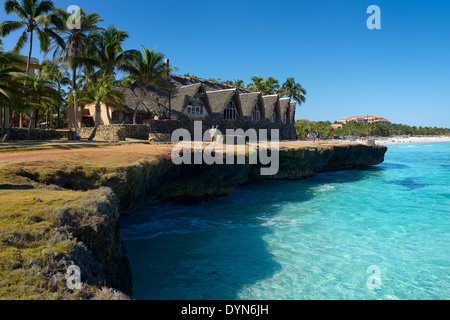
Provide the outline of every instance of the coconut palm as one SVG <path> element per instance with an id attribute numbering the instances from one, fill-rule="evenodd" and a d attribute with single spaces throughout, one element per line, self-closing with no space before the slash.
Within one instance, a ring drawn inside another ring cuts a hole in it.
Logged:
<path id="1" fill-rule="evenodd" d="M 81 91 L 76 94 L 80 96 L 79 101 L 86 104 L 94 104 L 96 112 L 95 113 L 95 128 L 92 136 L 88 139 L 92 140 L 95 136 L 96 130 L 100 124 L 100 120 L 101 106 L 105 105 L 114 109 L 123 110 L 122 104 L 126 102 L 122 93 L 114 89 L 114 84 L 115 82 L 113 76 L 107 76 L 100 79 L 93 78 L 89 79 L 89 89 L 86 91 Z M 71 92 L 69 95 L 69 102 L 73 101 L 73 96 Z"/>
<path id="2" fill-rule="evenodd" d="M 1 140 L 4 141 L 8 140 L 10 135 L 10 128 L 5 135 L 5 130 L 10 120 L 6 117 L 6 108 L 18 110 L 22 105 L 25 95 L 23 95 L 23 83 L 24 73 L 14 64 L 19 63 L 24 63 L 24 60 L 15 53 L 7 52 L 0 52 L 0 104 L 2 107 L 0 114 L 2 115 L 0 118 L 0 126 L 2 127 L 2 131 L 0 135 Z"/>
<path id="3" fill-rule="evenodd" d="M 277 92 L 280 88 L 279 81 L 273 78 L 274 77 L 270 77 L 266 79 L 265 80 L 265 92 L 263 92 L 263 94 L 268 95 L 273 95 L 277 93 Z"/>
<path id="4" fill-rule="evenodd" d="M 8 52 L 0 52 L 0 100 L 4 101 L 8 101 L 14 98 L 14 97 L 21 92 L 17 88 L 17 80 L 24 77 L 24 73 L 23 75 L 21 69 L 15 65 L 25 62 L 21 57 L 14 53 Z"/>
<path id="5" fill-rule="evenodd" d="M 48 60 L 43 60 L 42 64 L 44 76 L 51 81 L 58 93 L 62 96 L 64 95 L 62 88 L 64 86 L 70 85 L 71 81 L 70 80 L 70 74 L 65 70 L 59 64 L 54 61 Z M 57 116 L 57 127 L 60 128 L 61 126 L 60 122 L 61 100 L 56 104 Z"/>
<path id="6" fill-rule="evenodd" d="M 36 128 L 39 116 L 39 111 L 44 110 L 52 106 L 62 100 L 61 93 L 54 89 L 52 85 L 52 81 L 45 77 L 43 72 L 40 70 L 33 76 L 27 76 L 26 81 L 27 94 L 28 96 L 27 106 L 32 108 L 30 119 L 31 117 L 29 128 L 29 130 Z M 31 133 L 29 131 L 28 136 Z"/>
<path id="7" fill-rule="evenodd" d="M 141 105 L 147 94 L 147 88 L 149 85 L 153 85 L 164 88 L 172 88 L 164 82 L 169 76 L 170 71 L 177 69 L 167 65 L 164 60 L 165 55 L 164 53 L 156 52 L 156 48 L 151 50 L 142 45 L 141 51 L 136 51 L 129 65 L 123 67 L 129 74 L 129 80 L 133 81 L 139 88 L 141 92 L 136 105 L 133 117 L 133 123 L 137 125 L 137 114 Z"/>
<path id="8" fill-rule="evenodd" d="M 51 47 L 49 51 L 54 50 L 54 57 L 65 64 L 69 68 L 72 70 L 72 89 L 76 90 L 77 71 L 83 64 L 83 59 L 90 43 L 89 38 L 89 34 L 92 32 L 96 32 L 103 29 L 97 25 L 97 24 L 103 21 L 99 14 L 93 12 L 88 14 L 82 9 L 80 9 L 80 23 L 79 28 L 73 28 L 68 24 L 62 29 L 56 31 L 60 34 L 63 41 L 63 45 L 56 43 Z M 63 19 L 69 19 L 70 15 L 66 12 L 61 10 L 57 10 L 57 14 Z"/>
<path id="9" fill-rule="evenodd" d="M 123 71 L 125 66 L 129 64 L 133 57 L 138 52 L 135 50 L 130 50 L 124 51 L 122 45 L 125 40 L 130 36 L 126 31 L 119 30 L 116 26 L 110 25 L 108 28 L 91 34 L 90 37 L 90 45 L 88 50 L 88 54 L 90 57 L 90 63 L 100 69 L 96 73 L 100 76 L 106 76 L 108 75 L 115 76 L 115 71 L 119 70 Z"/>
<path id="10" fill-rule="evenodd" d="M 294 78 L 288 78 L 281 88 L 278 92 L 281 96 L 289 97 L 292 100 L 297 101 L 299 105 L 300 105 L 306 102 L 306 98 L 307 92 L 301 85 L 301 84 L 295 82 Z"/>
<path id="11" fill-rule="evenodd" d="M 15 13 L 22 20 L 18 21 L 5 21 L 0 26 L 0 36 L 6 36 L 15 31 L 23 28 L 24 30 L 12 51 L 19 53 L 25 45 L 29 42 L 29 49 L 27 62 L 26 73 L 29 73 L 31 61 L 34 34 L 36 33 L 40 46 L 41 51 L 46 52 L 50 46 L 51 38 L 60 45 L 64 45 L 60 36 L 51 29 L 52 24 L 61 29 L 63 22 L 54 12 L 55 8 L 53 1 L 47 0 L 22 0 L 20 4 L 17 0 L 7 0 L 3 6 L 7 14 Z"/>
<path id="12" fill-rule="evenodd" d="M 259 76 L 253 76 L 251 80 L 252 82 L 246 87 L 251 91 L 255 92 L 259 92 L 263 93 L 266 92 L 266 84 L 265 79 Z"/>
<path id="13" fill-rule="evenodd" d="M 243 90 L 246 86 L 245 87 L 245 83 L 244 81 L 239 79 L 235 79 L 233 83 L 231 84 L 237 88 L 242 88 Z"/>

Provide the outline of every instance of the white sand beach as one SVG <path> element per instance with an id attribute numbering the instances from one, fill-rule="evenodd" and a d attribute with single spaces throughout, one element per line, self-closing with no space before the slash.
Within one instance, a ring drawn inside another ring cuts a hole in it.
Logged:
<path id="1" fill-rule="evenodd" d="M 446 142 L 450 142 L 450 136 L 413 136 L 409 137 L 405 136 L 394 136 L 396 137 L 382 138 L 384 137 L 370 138 L 375 140 L 375 145 L 391 145 L 400 144 L 421 143 L 429 143 Z M 341 141 L 353 143 L 360 143 L 365 144 L 367 139 L 362 138 L 358 138 L 354 140 L 341 140 Z"/>
<path id="2" fill-rule="evenodd" d="M 398 137 L 382 138 L 376 139 L 376 144 L 379 145 L 387 145 L 400 144 L 419 143 L 423 143 L 450 142 L 450 136 L 424 136 L 410 137 L 400 136 Z"/>

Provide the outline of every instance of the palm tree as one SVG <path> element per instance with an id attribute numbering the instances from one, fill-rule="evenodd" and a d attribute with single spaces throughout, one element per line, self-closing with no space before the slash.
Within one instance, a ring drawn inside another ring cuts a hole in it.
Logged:
<path id="1" fill-rule="evenodd" d="M 97 32 L 91 33 L 89 37 L 89 45 L 87 51 L 87 56 L 90 58 L 83 58 L 83 63 L 85 66 L 85 76 L 98 78 L 100 77 L 111 76 L 114 78 L 116 74 L 116 70 L 124 71 L 130 64 L 136 54 L 139 52 L 135 50 L 130 50 L 124 51 L 122 45 L 125 40 L 129 37 L 129 34 L 125 31 L 120 30 L 112 24 L 108 28 Z M 108 117 L 111 121 L 110 117 L 109 106 L 106 106 Z M 89 81 L 85 81 L 85 88 L 89 85 Z"/>
<path id="2" fill-rule="evenodd" d="M 129 80 L 133 81 L 140 88 L 141 92 L 140 96 L 136 105 L 133 117 L 133 124 L 137 124 L 137 115 L 140 106 L 147 94 L 147 88 L 150 84 L 164 88 L 171 88 L 169 85 L 165 84 L 165 80 L 168 79 L 170 71 L 175 70 L 177 68 L 171 67 L 164 62 L 165 53 L 156 52 L 156 48 L 152 50 L 147 49 L 144 45 L 141 51 L 136 51 L 129 65 L 125 66 L 123 69 L 129 73 Z"/>
<path id="3" fill-rule="evenodd" d="M 68 24 L 62 29 L 57 31 L 62 37 L 64 45 L 57 43 L 48 51 L 54 50 L 54 57 L 58 59 L 65 64 L 68 68 L 72 69 L 72 90 L 76 90 L 77 71 L 83 64 L 83 57 L 87 50 L 90 42 L 89 39 L 89 33 L 101 30 L 103 29 L 97 26 L 97 24 L 103 21 L 99 14 L 94 12 L 87 14 L 82 8 L 80 11 L 80 28 L 71 28 Z M 56 13 L 64 19 L 69 19 L 69 14 L 59 9 Z"/>
<path id="4" fill-rule="evenodd" d="M 0 100 L 4 101 L 8 101 L 14 98 L 16 94 L 20 92 L 17 88 L 17 79 L 21 76 L 23 77 L 22 71 L 15 64 L 19 64 L 24 62 L 22 58 L 17 55 L 17 54 L 9 52 L 0 52 Z"/>
<path id="5" fill-rule="evenodd" d="M 9 128 L 5 136 L 4 134 L 9 120 L 6 116 L 6 107 L 18 109 L 22 103 L 25 96 L 20 89 L 23 89 L 23 82 L 21 81 L 24 77 L 24 73 L 14 63 L 24 63 L 24 60 L 15 53 L 0 51 L 0 104 L 2 105 L 0 121 L 0 126 L 2 127 L 2 131 L 0 137 L 3 142 L 9 140 L 10 132 L 11 132 Z"/>
<path id="6" fill-rule="evenodd" d="M 126 31 L 122 31 L 111 24 L 107 29 L 90 34 L 90 45 L 88 51 L 90 57 L 91 55 L 91 63 L 100 69 L 96 72 L 100 76 L 106 76 L 108 75 L 115 76 L 115 71 L 119 70 L 123 71 L 125 66 L 129 64 L 133 57 L 138 52 L 135 50 L 130 50 L 124 51 L 122 45 L 125 40 L 130 36 Z"/>
<path id="7" fill-rule="evenodd" d="M 28 98 L 27 105 L 28 106 L 34 109 L 34 113 L 32 110 L 30 117 L 31 118 L 29 127 L 29 131 L 33 128 L 37 127 L 38 119 L 39 115 L 39 111 L 45 108 L 53 105 L 62 99 L 59 92 L 53 88 L 51 81 L 45 77 L 44 78 L 44 74 L 41 70 L 33 76 L 27 76 L 26 81 Z"/>
<path id="8" fill-rule="evenodd" d="M 60 65 L 53 61 L 49 60 L 43 60 L 42 64 L 44 76 L 51 81 L 56 88 L 57 91 L 62 97 L 63 95 L 62 87 L 65 86 L 70 85 L 71 82 L 69 73 L 63 69 Z M 61 128 L 60 119 L 61 103 L 60 101 L 56 104 L 57 116 L 57 128 Z"/>
<path id="9" fill-rule="evenodd" d="M 289 97 L 292 100 L 296 101 L 300 105 L 306 102 L 306 98 L 307 92 L 301 85 L 301 84 L 295 82 L 294 78 L 288 78 L 281 88 L 278 92 L 281 96 Z"/>
<path id="10" fill-rule="evenodd" d="M 87 104 L 94 104 L 96 112 L 95 115 L 95 127 L 94 131 L 89 140 L 92 140 L 95 136 L 96 130 L 100 124 L 100 118 L 101 106 L 104 105 L 114 108 L 114 109 L 123 110 L 122 104 L 126 102 L 122 93 L 114 89 L 114 78 L 111 76 L 107 76 L 100 79 L 95 79 L 93 78 L 89 79 L 89 88 L 87 91 L 83 91 L 79 92 L 80 97 L 79 102 Z M 73 99 L 73 95 L 69 93 L 69 102 Z"/>
<path id="11" fill-rule="evenodd" d="M 237 88 L 242 88 L 243 90 L 246 86 L 245 87 L 245 83 L 244 81 L 239 79 L 235 79 L 233 83 L 231 84 L 233 85 Z"/>
<path id="12" fill-rule="evenodd" d="M 277 93 L 277 92 L 280 88 L 279 81 L 273 78 L 274 77 L 270 77 L 266 79 L 265 80 L 265 85 L 266 83 L 265 90 L 264 94 L 269 95 L 273 95 Z"/>
<path id="13" fill-rule="evenodd" d="M 77 89 L 77 70 L 83 65 L 82 58 L 86 56 L 86 53 L 89 42 L 89 33 L 103 29 L 97 26 L 97 24 L 103 21 L 98 13 L 93 12 L 88 14 L 81 8 L 78 16 L 80 17 L 79 25 L 75 29 L 67 23 L 63 28 L 56 30 L 62 37 L 63 41 L 63 45 L 57 43 L 52 46 L 49 51 L 54 50 L 54 58 L 66 65 L 66 67 L 72 69 L 72 92 Z M 57 13 L 63 20 L 68 21 L 70 17 L 70 14 L 58 8 Z M 75 132 L 77 136 L 77 129 L 76 116 L 75 119 Z M 76 107 L 74 104 L 74 109 L 76 112 Z"/>
<path id="14" fill-rule="evenodd" d="M 253 76 L 251 80 L 252 82 L 247 87 L 250 91 L 257 92 L 265 93 L 266 91 L 266 84 L 265 79 L 259 76 Z"/>
<path id="15" fill-rule="evenodd" d="M 5 21 L 0 26 L 0 36 L 6 36 L 15 31 L 23 28 L 25 29 L 17 42 L 13 51 L 19 53 L 24 46 L 29 42 L 29 48 L 26 71 L 27 75 L 29 73 L 33 46 L 34 33 L 36 33 L 40 46 L 41 51 L 46 52 L 50 45 L 50 40 L 52 39 L 61 45 L 64 45 L 61 37 L 52 30 L 49 26 L 54 25 L 61 29 L 63 24 L 62 20 L 54 13 L 55 7 L 53 1 L 47 0 L 22 0 L 20 4 L 17 0 L 7 0 L 4 5 L 5 10 L 7 14 L 15 13 L 22 20 L 18 21 Z"/>

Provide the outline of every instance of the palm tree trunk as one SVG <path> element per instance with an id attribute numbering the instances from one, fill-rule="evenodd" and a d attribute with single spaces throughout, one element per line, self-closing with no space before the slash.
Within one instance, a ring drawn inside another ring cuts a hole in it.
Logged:
<path id="1" fill-rule="evenodd" d="M 26 137 L 26 140 L 30 140 L 31 136 L 31 130 L 32 130 L 34 126 L 35 120 L 34 118 L 35 114 L 34 109 L 31 113 L 30 119 L 29 122 L 28 129 Z"/>
<path id="2" fill-rule="evenodd" d="M 38 121 L 39 123 L 38 119 L 39 113 L 39 111 L 36 107 L 35 112 L 35 122 L 34 127 L 37 128 L 38 128 Z"/>
<path id="3" fill-rule="evenodd" d="M 105 105 L 107 116 L 107 117 L 109 124 L 112 124 L 112 120 L 111 113 L 110 115 L 111 109 L 107 106 Z"/>
<path id="4" fill-rule="evenodd" d="M 133 116 L 133 124 L 136 125 L 137 123 L 137 115 L 139 107 L 145 97 L 147 93 L 146 89 L 142 89 L 141 97 L 140 98 L 136 106 Z"/>
<path id="5" fill-rule="evenodd" d="M 60 121 L 60 102 L 58 102 L 57 105 L 57 129 L 60 129 L 61 128 Z M 58 93 L 61 94 L 61 86 L 58 82 Z"/>
<path id="6" fill-rule="evenodd" d="M 92 140 L 95 138 L 98 127 L 100 123 L 100 115 L 101 109 L 100 104 L 97 104 L 95 107 L 96 114 L 95 117 L 95 126 L 92 133 L 88 139 L 89 140 L 91 141 Z"/>
<path id="7" fill-rule="evenodd" d="M 76 67 L 75 67 L 73 68 L 72 69 L 72 90 L 75 90 L 76 88 L 76 75 L 77 77 L 76 71 Z"/>
<path id="8" fill-rule="evenodd" d="M 101 109 L 100 104 L 97 104 L 95 108 L 96 112 L 95 121 L 95 125 L 97 128 L 100 124 L 100 117 Z"/>
<path id="9" fill-rule="evenodd" d="M 73 67 L 72 70 L 72 92 L 76 90 L 76 84 L 77 72 L 76 67 Z M 74 111 L 74 128 L 76 133 L 78 128 L 77 123 L 77 119 L 75 117 L 76 112 L 75 111 L 76 105 L 75 107 L 75 102 L 73 103 Z"/>
<path id="10" fill-rule="evenodd" d="M 58 104 L 57 109 L 57 129 L 60 129 L 61 128 L 60 121 L 60 107 Z"/>
<path id="11" fill-rule="evenodd" d="M 5 130 L 4 118 L 4 115 L 6 111 L 5 108 L 7 107 L 3 106 L 0 109 L 0 121 L 1 131 L 0 136 L 1 138 L 4 134 Z"/>
<path id="12" fill-rule="evenodd" d="M 0 109 L 2 109 L 0 120 L 2 127 L 1 133 L 0 136 L 0 140 L 1 142 L 5 142 L 9 140 L 11 135 L 11 130 L 10 126 L 7 128 L 7 121 L 9 121 L 9 119 L 7 119 L 6 113 L 6 106 L 4 106 Z"/>
<path id="13" fill-rule="evenodd" d="M 30 34 L 30 39 L 29 52 L 28 56 L 26 72 L 28 76 L 29 72 L 31 63 L 32 50 L 33 42 L 33 29 L 31 29 Z"/>

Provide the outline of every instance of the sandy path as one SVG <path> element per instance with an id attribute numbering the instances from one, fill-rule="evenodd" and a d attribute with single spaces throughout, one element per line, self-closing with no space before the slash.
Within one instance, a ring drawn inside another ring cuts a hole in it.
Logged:
<path id="1" fill-rule="evenodd" d="M 132 161 L 135 157 L 136 160 L 149 159 L 159 155 L 170 153 L 172 147 L 169 145 L 130 144 L 126 145 L 122 145 L 68 149 L 61 150 L 57 149 L 21 151 L 6 152 L 0 153 L 0 163 L 23 162 L 64 162 L 66 163 L 81 160 L 85 161 L 106 159 L 116 158 L 121 159 L 128 158 Z"/>
<path id="2" fill-rule="evenodd" d="M 98 164 L 115 164 L 119 165 L 128 164 L 145 160 L 150 160 L 161 155 L 169 155 L 176 144 L 126 144 L 122 145 L 117 145 L 96 147 L 92 147 L 69 149 L 59 149 L 37 150 L 4 152 L 0 153 L 0 164 L 15 163 L 33 162 L 70 164 L 76 162 L 81 164 L 85 164 L 90 162 Z M 348 144 L 343 142 L 335 141 L 324 141 L 317 143 L 302 141 L 291 141 L 287 142 L 280 142 L 280 147 L 312 147 Z M 208 145 L 208 143 L 204 143 L 204 147 Z"/>

